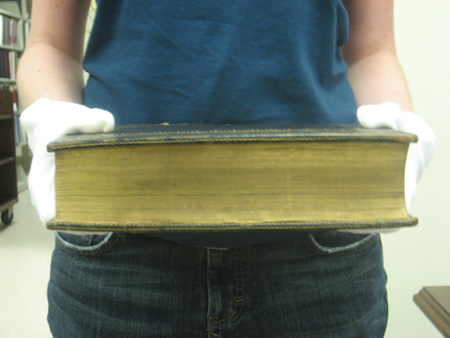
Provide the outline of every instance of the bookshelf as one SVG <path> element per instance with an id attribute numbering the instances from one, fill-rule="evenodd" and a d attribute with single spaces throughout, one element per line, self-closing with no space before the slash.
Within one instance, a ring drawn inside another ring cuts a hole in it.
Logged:
<path id="1" fill-rule="evenodd" d="M 15 148 L 14 123 L 13 98 L 12 93 L 8 90 L 1 90 L 0 93 L 0 205 L 1 219 L 4 224 L 8 226 L 11 222 L 13 217 L 13 206 L 18 200 L 18 188 L 17 181 Z"/>
<path id="2" fill-rule="evenodd" d="M 0 210 L 2 223 L 7 224 L 12 223 L 13 213 L 13 206 L 18 200 L 18 191 L 26 189 L 26 174 L 29 169 L 30 155 L 25 135 L 19 124 L 20 109 L 19 105 L 16 82 L 16 73 L 18 64 L 27 41 L 30 23 L 31 0 L 11 0 L 7 1 L 0 1 Z"/>

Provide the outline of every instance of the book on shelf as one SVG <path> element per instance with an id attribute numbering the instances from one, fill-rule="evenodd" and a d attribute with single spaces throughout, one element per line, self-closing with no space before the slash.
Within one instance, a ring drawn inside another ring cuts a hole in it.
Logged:
<path id="1" fill-rule="evenodd" d="M 56 217 L 46 225 L 53 230 L 116 231 L 225 231 L 279 229 L 317 230 L 322 229 L 366 229 L 393 228 L 415 225 L 418 220 L 407 213 L 404 195 L 404 171 L 409 144 L 418 140 L 415 135 L 385 129 L 367 129 L 357 125 L 138 125 L 118 126 L 112 133 L 69 135 L 48 145 L 48 149 L 55 153 L 56 165 L 55 181 L 56 201 Z"/>
<path id="2" fill-rule="evenodd" d="M 22 50 L 24 46 L 23 41 L 23 24 L 21 20 L 21 15 L 19 7 L 14 8 L 6 5 L 8 4 L 18 6 L 18 4 L 13 1 L 0 1 L 0 44 L 3 48 L 7 48 L 17 50 Z M 7 7 L 10 7 L 8 11 Z"/>
<path id="3" fill-rule="evenodd" d="M 13 81 L 15 81 L 16 77 L 16 75 L 17 53 L 15 51 L 11 51 L 5 50 L 0 48 L 0 77 L 1 79 L 5 79 Z"/>
<path id="4" fill-rule="evenodd" d="M 0 14 L 0 44 L 4 46 L 16 47 L 17 43 L 17 38 L 18 20 L 10 17 L 5 16 Z"/>

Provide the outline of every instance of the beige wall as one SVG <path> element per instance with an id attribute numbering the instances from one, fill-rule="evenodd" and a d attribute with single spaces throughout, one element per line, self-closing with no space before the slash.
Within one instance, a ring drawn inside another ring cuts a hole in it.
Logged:
<path id="1" fill-rule="evenodd" d="M 438 141 L 435 156 L 420 182 L 417 195 L 411 213 L 419 218 L 419 224 L 416 228 L 383 235 L 386 269 L 388 276 L 388 294 L 390 305 L 390 316 L 386 337 L 391 338 L 425 338 L 442 337 L 439 333 L 412 301 L 412 297 L 424 286 L 439 285 L 450 285 L 450 98 L 450 0 L 397 0 L 395 4 L 396 33 L 398 54 L 408 79 L 416 111 L 420 115 L 431 125 L 435 132 Z"/>

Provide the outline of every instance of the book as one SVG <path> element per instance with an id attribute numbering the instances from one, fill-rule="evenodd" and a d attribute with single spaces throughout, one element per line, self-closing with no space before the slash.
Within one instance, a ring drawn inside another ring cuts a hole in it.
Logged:
<path id="1" fill-rule="evenodd" d="M 415 225 L 419 221 L 407 212 L 404 195 L 404 176 L 407 151 L 410 143 L 417 141 L 417 135 L 382 129 L 367 129 L 357 125 L 165 125 L 119 125 L 112 133 L 71 135 L 49 144 L 48 150 L 55 153 L 56 170 L 55 174 L 56 216 L 46 227 L 55 230 L 110 231 L 140 232 L 145 231 L 219 231 L 295 229 L 301 230 L 394 228 Z"/>

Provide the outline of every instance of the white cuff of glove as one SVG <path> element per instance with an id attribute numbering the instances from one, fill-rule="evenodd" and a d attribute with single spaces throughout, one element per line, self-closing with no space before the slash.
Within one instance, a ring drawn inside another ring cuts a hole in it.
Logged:
<path id="1" fill-rule="evenodd" d="M 428 124 L 419 116 L 412 112 L 405 112 L 396 104 L 392 102 L 387 102 L 377 105 L 364 105 L 358 108 L 357 113 L 358 120 L 362 126 L 369 128 L 388 128 L 399 131 L 411 133 L 418 136 L 418 142 L 410 144 L 407 156 L 405 171 L 405 198 L 407 210 L 410 210 L 416 193 L 417 184 L 423 173 L 425 168 L 431 160 L 433 156 L 436 141 L 434 132 Z M 387 232 L 385 230 L 377 232 Z M 363 230 L 361 232 L 369 232 Z"/>
<path id="2" fill-rule="evenodd" d="M 29 107 L 23 111 L 20 117 L 20 122 L 27 134 L 30 148 L 33 154 L 33 158 L 28 179 L 28 184 L 32 203 L 35 207 L 38 213 L 41 223 L 45 226 L 55 215 L 55 188 L 54 184 L 55 166 L 54 154 L 47 152 L 47 144 L 65 135 L 81 133 L 90 133 L 109 132 L 113 130 L 114 126 L 114 119 L 111 113 L 100 109 L 90 109 L 85 106 L 73 103 L 58 101 L 54 101 L 44 98 L 38 100 Z"/>

